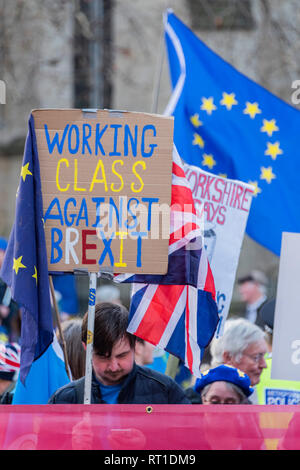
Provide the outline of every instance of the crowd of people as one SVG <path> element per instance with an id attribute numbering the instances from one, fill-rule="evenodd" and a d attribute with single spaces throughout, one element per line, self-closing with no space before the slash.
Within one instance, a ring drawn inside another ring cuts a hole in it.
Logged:
<path id="1" fill-rule="evenodd" d="M 276 381 L 271 379 L 272 349 L 272 337 L 274 322 L 275 299 L 267 300 L 268 280 L 264 273 L 254 270 L 237 280 L 240 297 L 246 307 L 240 316 L 230 318 L 226 321 L 224 331 L 221 337 L 213 339 L 208 348 L 209 363 L 203 363 L 201 367 L 201 377 L 196 380 L 181 363 L 177 375 L 172 378 L 166 374 L 166 363 L 158 368 L 155 358 L 156 348 L 146 341 L 129 334 L 126 330 L 128 322 L 128 310 L 122 305 L 119 288 L 111 284 L 99 286 L 96 293 L 95 329 L 92 362 L 93 367 L 92 396 L 92 403 L 135 403 L 258 404 L 282 403 L 276 401 L 276 389 L 293 394 L 294 403 L 300 403 L 300 382 Z M 53 279 L 57 303 L 59 301 L 61 326 L 57 331 L 58 340 L 65 353 L 70 373 L 71 382 L 53 395 L 48 403 L 81 403 L 83 399 L 83 388 L 85 372 L 86 354 L 87 314 L 82 318 L 78 311 L 78 301 L 74 276 L 68 275 L 65 280 L 58 276 Z M 0 403 L 11 403 L 20 364 L 20 330 L 21 316 L 19 306 L 11 299 L 10 289 L 0 279 Z M 7 241 L 0 237 L 0 267 L 4 257 Z M 268 402 L 267 390 L 272 389 L 272 402 Z"/>

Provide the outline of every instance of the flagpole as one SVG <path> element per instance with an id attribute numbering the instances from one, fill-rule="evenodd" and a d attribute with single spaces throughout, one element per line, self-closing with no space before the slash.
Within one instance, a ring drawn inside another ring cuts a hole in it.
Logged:
<path id="1" fill-rule="evenodd" d="M 56 321 L 62 345 L 63 353 L 64 355 L 65 367 L 68 377 L 70 378 L 69 368 L 69 364 L 67 350 L 65 341 L 64 336 L 62 331 L 60 317 L 58 307 L 56 300 L 53 282 L 52 276 L 50 274 L 49 276 L 49 282 L 52 299 L 54 309 L 56 317 Z"/>
<path id="2" fill-rule="evenodd" d="M 160 87 L 161 78 L 164 59 L 164 28 L 163 28 L 160 36 L 159 49 L 159 55 L 157 64 L 156 69 L 156 76 L 154 82 L 153 92 L 152 96 L 151 113 L 152 113 L 156 114 L 157 112 Z"/>
<path id="3" fill-rule="evenodd" d="M 89 294 L 88 317 L 87 335 L 86 344 L 86 364 L 85 373 L 84 396 L 84 404 L 91 404 L 91 395 L 92 373 L 92 357 L 93 347 L 94 331 L 95 311 L 96 291 L 97 277 L 97 273 L 89 273 Z"/>
<path id="4" fill-rule="evenodd" d="M 152 113 L 157 113 L 159 95 L 161 78 L 164 60 L 164 50 L 165 52 L 164 43 L 164 26 L 160 34 L 159 52 L 159 56 L 157 65 L 156 70 L 156 76 L 154 82 L 151 110 Z M 178 368 L 179 363 L 179 359 L 173 355 L 169 354 L 165 374 L 171 377 L 171 378 L 175 378 Z"/>

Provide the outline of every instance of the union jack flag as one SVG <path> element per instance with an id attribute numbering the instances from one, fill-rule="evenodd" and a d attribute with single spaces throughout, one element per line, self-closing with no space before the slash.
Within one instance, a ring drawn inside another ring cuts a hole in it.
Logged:
<path id="1" fill-rule="evenodd" d="M 15 343 L 0 343 L 0 372 L 4 372 L 7 374 L 12 374 L 12 378 L 15 371 L 19 371 L 20 367 L 20 348 L 19 344 Z"/>
<path id="2" fill-rule="evenodd" d="M 121 274 L 114 277 L 116 282 L 133 282 L 128 328 L 129 332 L 167 351 L 182 360 L 185 365 L 195 376 L 199 377 L 202 354 L 214 335 L 219 320 L 215 298 L 215 289 L 213 276 L 209 265 L 204 246 L 200 222 L 196 215 L 192 193 L 185 175 L 179 154 L 174 146 L 173 155 L 170 233 L 169 246 L 168 269 L 167 275 L 141 275 Z"/>

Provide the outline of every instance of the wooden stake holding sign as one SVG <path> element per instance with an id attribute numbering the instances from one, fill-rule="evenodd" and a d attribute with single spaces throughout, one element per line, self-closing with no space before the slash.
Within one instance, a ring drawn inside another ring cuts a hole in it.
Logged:
<path id="1" fill-rule="evenodd" d="M 91 404 L 91 393 L 92 371 L 92 364 L 93 342 L 94 331 L 95 311 L 96 290 L 97 282 L 97 273 L 90 273 L 89 286 L 89 293 L 88 316 L 87 338 L 86 347 L 86 362 L 85 375 L 84 398 L 84 404 Z"/>
<path id="2" fill-rule="evenodd" d="M 102 110 L 85 111 L 74 109 L 33 110 L 39 159 L 43 200 L 44 223 L 49 271 L 73 272 L 82 271 L 90 274 L 89 309 L 89 331 L 86 375 L 87 385 L 91 374 L 91 355 L 93 340 L 94 305 L 91 297 L 95 288 L 97 273 L 108 270 L 114 273 L 166 274 L 168 266 L 168 254 L 172 173 L 173 118 L 151 114 Z M 89 403 L 88 396 L 85 402 Z"/>

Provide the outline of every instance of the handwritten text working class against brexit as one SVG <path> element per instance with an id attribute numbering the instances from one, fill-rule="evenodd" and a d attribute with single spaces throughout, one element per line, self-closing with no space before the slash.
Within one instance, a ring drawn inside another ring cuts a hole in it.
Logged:
<path id="1" fill-rule="evenodd" d="M 164 175 L 159 176 L 160 138 L 157 124 L 149 123 L 105 122 L 65 122 L 59 131 L 44 122 L 41 132 L 44 168 L 44 223 L 47 228 L 46 235 L 48 261 L 53 269 L 61 265 L 61 269 L 94 266 L 94 270 L 102 266 L 111 266 L 121 273 L 120 268 L 129 268 L 127 258 L 136 268 L 143 269 L 144 245 L 152 231 L 154 220 L 153 209 L 166 201 L 164 189 L 162 202 L 159 192 L 160 183 L 164 183 Z"/>

